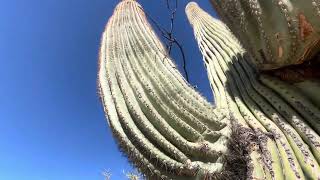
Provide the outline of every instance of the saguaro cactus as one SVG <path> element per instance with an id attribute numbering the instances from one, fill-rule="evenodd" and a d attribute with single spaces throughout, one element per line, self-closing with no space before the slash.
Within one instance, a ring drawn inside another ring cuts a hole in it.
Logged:
<path id="1" fill-rule="evenodd" d="M 120 147 L 136 167 L 150 179 L 280 179 L 320 179 L 320 112 L 317 99 L 310 100 L 317 92 L 309 92 L 298 89 L 299 85 L 288 84 L 274 77 L 260 73 L 259 68 L 268 69 L 298 62 L 298 57 L 307 50 L 314 54 L 310 37 L 317 37 L 316 24 L 312 14 L 305 15 L 315 30 L 304 36 L 304 41 L 294 47 L 295 40 L 291 40 L 283 45 L 281 60 L 273 61 L 274 47 L 268 38 L 257 40 L 244 34 L 238 28 L 236 33 L 249 42 L 247 52 L 225 24 L 206 13 L 195 3 L 189 3 L 186 9 L 187 16 L 192 26 L 206 66 L 210 82 L 216 101 L 216 108 L 209 103 L 186 82 L 170 58 L 164 47 L 148 22 L 141 6 L 134 0 L 123 0 L 117 6 L 107 24 L 102 37 L 99 62 L 98 85 L 101 99 L 109 124 Z M 260 6 L 257 2 L 233 1 L 217 2 L 219 11 L 223 13 L 226 7 L 236 13 L 230 6 L 267 9 L 272 7 L 271 1 Z M 254 50 L 257 42 L 262 43 L 262 51 L 266 50 L 264 62 L 260 63 Z M 262 37 L 272 34 L 270 27 L 262 32 L 258 31 L 249 19 L 248 24 L 249 32 L 261 33 Z M 277 1 L 283 13 L 298 13 L 285 10 L 290 1 Z M 319 84 L 310 81 L 306 85 L 320 88 Z M 291 51 L 288 47 L 301 48 L 301 51 Z M 231 21 L 233 26 L 236 21 L 227 16 L 226 21 Z M 292 7 L 303 5 L 294 0 Z M 280 23 L 279 28 L 286 32 L 284 25 Z M 259 30 L 268 25 L 258 25 Z M 315 1 L 314 8 L 317 8 L 318 1 Z M 294 57 L 288 64 L 289 57 Z M 244 14 L 240 12 L 240 20 Z"/>
<path id="2" fill-rule="evenodd" d="M 210 0 L 213 5 L 223 20 L 246 48 L 254 57 L 253 61 L 262 69 L 274 69 L 285 66 L 295 64 L 300 64 L 315 55 L 319 51 L 320 41 L 320 2 L 316 0 L 231 0 Z"/>
<path id="3" fill-rule="evenodd" d="M 228 154 L 227 147 L 231 133 L 230 120 L 224 115 L 216 110 L 185 81 L 170 59 L 164 47 L 159 40 L 148 23 L 142 8 L 135 0 L 124 0 L 118 4 L 106 27 L 102 39 L 100 55 L 99 78 L 98 82 L 102 101 L 106 112 L 109 124 L 122 149 L 139 169 L 149 177 L 173 178 L 173 179 L 193 177 L 209 177 L 221 175 L 224 168 L 224 156 Z"/>
<path id="4" fill-rule="evenodd" d="M 264 75 L 258 80 L 259 75 L 257 70 L 250 64 L 252 57 L 248 56 L 238 41 L 223 23 L 213 18 L 205 12 L 195 3 L 189 3 L 186 10 L 189 20 L 193 28 L 207 68 L 209 78 L 215 94 L 220 93 L 220 99 L 230 99 L 228 109 L 235 114 L 235 120 L 239 121 L 239 124 L 243 124 L 243 120 L 249 126 L 256 132 L 260 131 L 265 134 L 269 134 L 270 145 L 259 144 L 261 148 L 266 149 L 263 153 L 264 163 L 266 167 L 265 172 L 266 176 L 262 178 L 284 179 L 302 179 L 307 178 L 316 179 L 320 178 L 319 158 L 320 146 L 320 139 L 319 134 L 320 121 L 318 120 L 319 110 L 306 98 L 287 84 L 282 81 Z"/>

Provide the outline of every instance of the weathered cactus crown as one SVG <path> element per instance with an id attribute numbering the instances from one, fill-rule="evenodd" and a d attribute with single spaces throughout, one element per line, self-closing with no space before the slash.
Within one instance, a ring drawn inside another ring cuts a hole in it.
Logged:
<path id="1" fill-rule="evenodd" d="M 318 98 L 319 92 L 303 90 L 299 84 L 289 83 L 260 71 L 299 63 L 316 54 L 319 40 L 318 17 L 317 9 L 320 2 L 308 0 L 304 3 L 297 1 L 247 1 L 243 0 L 211 1 L 230 28 L 205 12 L 193 1 L 186 6 L 186 13 L 201 51 L 216 103 L 215 108 L 189 85 L 178 71 L 170 57 L 149 23 L 140 5 L 134 0 L 123 0 L 118 4 L 103 33 L 100 52 L 98 79 L 99 92 L 109 125 L 122 150 L 133 164 L 149 179 L 320 179 L 320 111 Z M 313 80 L 303 84 L 320 90 L 319 80 Z M 303 28 L 303 39 L 299 36 L 293 37 L 298 27 Z M 289 35 L 289 40 L 275 40 L 283 35 Z M 281 29 L 279 37 L 273 37 L 272 34 Z M 304 19 L 297 22 L 296 16 Z M 307 23 L 299 26 L 300 21 Z M 259 16 L 252 17 L 252 12 Z M 264 57 L 261 61 L 261 51 Z M 276 17 L 280 20 L 275 22 Z"/>

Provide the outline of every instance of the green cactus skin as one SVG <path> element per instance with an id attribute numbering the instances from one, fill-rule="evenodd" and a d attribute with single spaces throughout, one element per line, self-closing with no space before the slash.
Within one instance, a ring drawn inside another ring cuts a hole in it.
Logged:
<path id="1" fill-rule="evenodd" d="M 301 81 L 303 82 L 294 83 L 294 86 L 298 89 L 299 89 L 301 93 L 302 93 L 307 97 L 308 97 L 310 101 L 311 101 L 318 107 L 320 107 L 320 96 L 318 94 L 320 91 L 320 82 L 316 79 L 309 79 L 311 80 Z"/>
<path id="2" fill-rule="evenodd" d="M 316 179 L 320 178 L 319 156 L 320 138 L 318 133 L 319 121 L 317 120 L 319 109 L 300 94 L 293 92 L 292 88 L 288 86 L 280 80 L 276 82 L 281 88 L 274 85 L 274 81 L 268 81 L 262 76 L 262 84 L 258 79 L 257 70 L 249 63 L 252 62 L 252 57 L 248 56 L 237 40 L 226 26 L 218 20 L 211 17 L 194 3 L 189 3 L 186 9 L 186 13 L 193 28 L 201 51 L 203 55 L 212 89 L 217 91 L 221 95 L 225 95 L 228 100 L 234 102 L 221 106 L 224 107 L 229 106 L 229 111 L 233 112 L 236 120 L 239 120 L 239 124 L 247 123 L 256 133 L 259 128 L 264 133 L 269 133 L 273 136 L 269 143 L 265 148 L 265 154 L 268 154 L 272 164 L 268 163 L 266 157 L 264 162 L 266 167 L 265 174 L 269 171 L 271 176 L 266 175 L 266 179 L 302 179 L 307 178 Z M 236 11 L 241 9 L 234 10 L 232 6 L 238 6 L 235 1 L 218 2 L 224 7 L 228 7 L 232 10 Z M 262 168 L 257 166 L 256 172 L 263 176 Z M 256 178 L 253 174 L 247 178 Z M 290 96 L 284 92 L 289 91 Z M 229 10 L 229 14 L 235 13 Z M 307 122 L 311 122 L 311 128 Z M 217 104 L 217 108 L 222 105 Z M 280 160 L 276 159 L 279 155 Z M 277 149 L 275 153 L 273 149 Z"/>
<path id="3" fill-rule="evenodd" d="M 319 12 L 320 2 L 316 0 L 257 0 L 209 0 L 220 15 L 223 21 L 228 25 L 232 32 L 236 35 L 247 50 L 254 57 L 253 61 L 259 69 L 268 70 L 295 64 L 300 64 L 305 61 L 310 59 L 320 50 L 320 10 Z"/>
<path id="4" fill-rule="evenodd" d="M 228 146 L 232 134 L 230 116 L 221 110 L 215 108 L 209 103 L 186 82 L 169 57 L 164 47 L 148 23 L 142 8 L 135 0 L 124 0 L 118 4 L 112 16 L 109 20 L 102 38 L 100 53 L 98 79 L 98 85 L 104 109 L 111 129 L 121 148 L 132 162 L 150 179 L 209 179 L 227 176 L 226 163 L 229 156 Z M 254 156 L 260 157 L 259 153 Z"/>

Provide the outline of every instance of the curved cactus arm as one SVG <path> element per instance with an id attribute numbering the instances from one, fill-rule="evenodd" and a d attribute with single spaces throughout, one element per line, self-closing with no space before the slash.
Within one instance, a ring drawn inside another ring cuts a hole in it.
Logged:
<path id="1" fill-rule="evenodd" d="M 175 179 L 210 178 L 227 176 L 231 174 L 231 170 L 227 169 L 228 159 L 231 155 L 229 151 L 231 131 L 231 123 L 228 114 L 215 108 L 209 103 L 186 82 L 168 56 L 163 46 L 148 23 L 140 5 L 135 0 L 124 0 L 118 4 L 112 16 L 109 20 L 102 38 L 99 64 L 98 82 L 100 94 L 109 124 L 121 148 L 141 171 L 151 178 Z M 231 156 L 239 159 L 236 154 Z"/>
<path id="2" fill-rule="evenodd" d="M 206 112 L 202 112 L 197 109 L 199 108 L 193 108 L 198 106 L 194 105 L 190 106 L 191 101 L 185 97 L 179 94 L 183 94 L 183 91 L 178 89 L 177 88 L 173 83 L 169 81 L 174 77 L 167 77 L 163 75 L 166 75 L 162 72 L 157 73 L 159 70 L 158 66 L 162 66 L 159 62 L 163 61 L 166 57 L 159 56 L 153 57 L 154 56 L 149 56 L 150 59 L 158 58 L 158 61 L 147 62 L 150 63 L 156 62 L 155 63 L 150 69 L 148 66 L 141 66 L 145 73 L 146 72 L 152 73 L 153 77 L 149 79 L 153 82 L 154 86 L 158 86 L 163 90 L 159 92 L 161 93 L 164 92 L 161 97 L 162 99 L 166 99 L 168 101 L 164 104 L 169 104 L 177 102 L 175 106 L 179 108 L 178 104 L 186 105 L 186 108 L 184 109 L 184 114 L 188 114 L 190 115 L 189 111 L 193 112 L 193 115 L 196 115 L 196 117 L 189 116 L 189 118 L 185 118 L 186 120 L 190 120 L 198 118 L 198 119 L 202 119 L 203 122 L 209 124 L 215 123 L 209 120 L 213 118 L 217 118 L 212 112 L 212 107 L 210 110 L 207 106 L 205 110 L 209 110 Z M 143 35 L 149 33 L 147 32 L 143 32 L 140 34 L 141 39 L 144 39 Z M 150 45 L 151 44 L 146 42 L 146 46 Z M 137 31 L 137 32 L 134 33 L 138 34 L 142 32 Z M 203 107 L 198 107 L 201 108 L 205 108 L 205 106 L 201 106 Z M 180 108 L 180 111 L 183 111 L 183 109 Z M 208 104 L 205 101 L 204 104 Z M 162 83 L 157 83 L 161 81 Z M 193 98 L 192 96 L 190 99 Z M 147 35 L 146 38 L 148 37 Z M 181 89 L 183 88 L 182 86 Z"/>
<path id="3" fill-rule="evenodd" d="M 319 150 L 316 150 L 319 145 L 320 140 L 318 135 L 312 130 L 312 128 L 305 123 L 302 117 L 277 95 L 271 90 L 260 83 L 256 80 L 257 75 L 246 60 L 242 60 L 242 57 L 240 57 L 239 63 L 235 62 L 236 67 L 242 71 L 241 65 L 246 70 L 242 72 L 242 77 L 246 73 L 250 79 L 250 83 L 246 82 L 242 84 L 248 85 L 252 84 L 253 87 L 256 92 L 261 94 L 268 102 L 274 106 L 277 110 L 296 130 L 301 136 L 308 144 L 311 148 L 315 154 L 318 154 Z M 278 119 L 280 118 L 275 111 L 276 110 L 266 103 L 261 103 L 265 101 L 257 94 L 251 90 L 250 86 L 246 89 L 249 91 L 255 96 L 254 98 L 258 104 L 263 104 L 259 107 L 261 107 L 267 111 L 271 114 L 276 114 L 276 116 L 270 117 L 279 124 L 284 125 Z M 225 38 L 221 37 L 220 44 L 224 43 L 229 47 L 227 52 L 233 53 L 235 57 L 237 53 L 243 53 L 243 49 L 237 43 L 237 41 L 229 41 Z M 222 32 L 217 29 L 214 30 L 220 33 L 214 34 L 219 37 Z M 296 134 L 288 125 L 285 126 L 292 130 L 290 130 L 290 134 Z M 283 127 L 286 132 L 288 128 Z M 245 80 L 248 78 L 241 78 Z M 303 143 L 297 143 L 300 144 L 305 144 Z M 292 137 L 297 137 L 296 135 Z"/>
<path id="4" fill-rule="evenodd" d="M 118 141 L 119 146 L 126 152 L 130 160 L 132 160 L 134 164 L 140 168 L 140 170 L 144 172 L 150 176 L 154 175 L 159 177 L 166 178 L 166 176 L 162 175 L 158 169 L 151 163 L 149 161 L 146 156 L 141 153 L 129 139 L 127 134 L 124 131 L 119 121 L 119 117 L 117 112 L 108 81 L 108 77 L 106 73 L 106 67 L 102 65 L 105 59 L 101 59 L 99 66 L 99 81 L 98 86 L 102 103 L 103 103 L 104 107 L 108 121 L 108 123 L 112 130 L 113 134 Z M 106 44 L 102 42 L 101 46 L 100 57 L 106 57 L 105 51 L 101 51 L 105 48 Z M 107 28 L 104 34 L 103 33 L 102 39 L 106 39 L 106 34 Z M 111 24 L 111 21 L 108 22 Z"/>
<path id="5" fill-rule="evenodd" d="M 227 112 L 228 108 L 225 106 L 229 106 L 232 115 L 240 126 L 248 130 L 248 125 L 252 127 L 256 132 L 260 132 L 262 128 L 265 132 L 265 129 L 260 124 L 252 121 L 252 118 L 248 118 L 246 115 L 244 120 L 238 109 L 237 105 L 238 105 L 242 114 L 246 109 L 242 108 L 241 100 L 239 101 L 236 100 L 237 104 L 234 102 L 228 94 L 227 91 L 227 87 L 223 85 L 223 81 L 227 80 L 222 74 L 221 76 L 222 72 L 218 73 L 212 66 L 214 65 L 208 60 L 206 63 L 207 68 L 211 68 L 213 71 L 208 71 L 208 75 L 211 75 L 213 80 L 211 83 L 219 84 L 219 91 L 227 102 L 217 104 L 217 107 L 224 107 Z M 254 179 L 255 178 L 261 179 L 265 179 L 268 172 L 264 170 L 266 169 L 261 161 L 261 157 L 260 152 L 259 148 L 258 150 L 255 145 L 250 145 L 247 150 L 249 153 L 248 172 L 247 177 Z M 271 150 L 276 148 L 275 144 L 269 139 L 266 141 L 269 143 L 260 143 L 260 146 L 267 148 L 266 144 L 270 143 L 275 146 L 268 146 Z M 210 57 L 204 51 L 206 48 L 199 44 L 200 48 L 204 55 L 204 57 L 210 59 Z M 233 85 L 229 89 L 234 93 L 238 92 Z M 278 154 L 274 150 L 274 154 Z"/>
<path id="6" fill-rule="evenodd" d="M 207 65 L 207 70 L 213 72 L 208 74 L 210 75 L 215 73 L 219 76 L 223 76 L 224 82 L 230 87 L 236 86 L 240 93 L 233 93 L 234 98 L 240 110 L 248 108 L 247 112 L 252 112 L 255 117 L 253 117 L 254 121 L 260 122 L 268 131 L 274 135 L 277 146 L 281 156 L 282 165 L 284 169 L 285 176 L 293 178 L 304 178 L 301 168 L 307 176 L 316 179 L 320 177 L 319 170 L 319 165 L 315 157 L 318 158 L 319 136 L 312 128 L 305 123 L 303 119 L 278 96 L 274 92 L 257 81 L 253 69 L 248 65 L 247 60 L 248 57 L 244 55 L 245 51 L 241 47 L 238 42 L 228 30 L 219 21 L 212 18 L 204 12 L 195 4 L 190 4 L 187 9 L 187 13 L 193 27 L 201 49 L 205 57 L 207 57 L 206 63 L 216 64 L 213 68 Z M 273 107 L 273 105 L 281 105 L 280 112 Z M 288 112 L 293 113 L 293 120 L 292 118 Z M 237 96 L 241 97 L 241 100 L 237 100 Z M 308 149 L 311 148 L 312 152 Z"/>
<path id="7" fill-rule="evenodd" d="M 319 2 L 316 0 L 299 1 L 295 0 L 273 0 L 269 1 L 259 0 L 210 0 L 210 1 L 225 22 L 239 39 L 244 46 L 254 57 L 254 61 L 258 68 L 266 70 L 279 68 L 285 66 L 296 64 L 300 64 L 305 61 L 311 59 L 319 50 L 320 39 L 319 6 Z"/>
<path id="8" fill-rule="evenodd" d="M 242 97 L 244 104 L 242 102 L 241 105 L 244 109 L 248 107 L 247 112 L 251 111 L 254 116 L 252 118 L 257 121 L 258 121 L 268 130 L 275 133 L 275 135 L 279 135 L 282 134 L 280 130 L 269 122 L 268 123 L 269 120 L 257 109 L 259 109 L 252 101 L 243 88 L 240 84 L 241 84 L 240 80 L 236 77 L 233 76 L 233 77 L 229 74 L 227 74 L 231 72 L 228 72 L 226 64 L 223 62 L 226 57 L 222 57 L 220 53 L 221 52 L 223 52 L 220 50 L 218 51 L 214 50 L 214 53 L 217 58 L 216 60 L 213 60 L 216 65 L 215 68 L 219 68 L 222 70 L 221 71 L 225 72 L 228 80 L 230 84 L 236 84 L 238 89 L 240 90 L 239 97 Z M 280 150 L 283 143 L 284 144 L 286 145 L 285 150 L 280 151 L 283 155 L 287 156 L 286 155 L 285 151 L 291 151 L 290 147 L 283 136 L 281 136 L 282 138 L 278 143 L 277 141 L 278 147 L 280 143 Z M 288 153 L 288 157 L 293 157 L 292 152 Z M 297 163 L 296 161 L 294 166 L 293 164 L 293 167 L 297 167 Z M 232 77 L 234 82 L 234 83 L 230 82 Z M 287 162 L 289 163 L 283 163 L 288 165 L 291 163 Z M 286 169 L 290 169 L 290 166 L 286 168 Z M 209 48 L 212 50 L 213 48 L 214 47 Z M 234 69 L 230 70 L 234 72 Z M 240 104 L 241 100 L 240 103 L 238 100 L 238 104 Z M 291 174 L 294 175 L 293 171 Z M 277 168 L 275 169 L 279 169 L 281 168 Z M 288 170 L 286 173 L 289 172 Z"/>
<path id="9" fill-rule="evenodd" d="M 235 105 L 231 100 L 230 108 L 232 108 L 231 111 L 235 116 L 235 120 L 240 120 L 244 118 L 246 122 L 251 127 L 252 127 L 257 134 L 259 133 L 261 139 L 265 140 L 259 144 L 261 148 L 264 152 L 265 159 L 272 159 L 270 162 L 274 165 L 269 165 L 269 169 L 262 172 L 260 171 L 265 168 L 259 168 L 261 164 L 258 164 L 258 160 L 257 162 L 253 156 L 250 157 L 254 160 L 250 163 L 252 163 L 254 168 L 252 172 L 257 172 L 252 174 L 248 174 L 248 178 L 266 178 L 265 174 L 269 172 L 280 171 L 279 173 L 275 173 L 279 180 L 282 173 L 279 167 L 281 167 L 279 158 L 275 143 L 267 136 L 263 135 L 266 131 L 264 127 L 259 123 L 251 112 L 247 108 L 242 101 L 240 94 L 238 91 L 237 86 L 236 88 L 232 82 L 229 86 L 227 84 L 227 80 L 234 81 L 231 79 L 227 79 L 227 78 L 220 66 L 217 62 L 217 57 L 212 53 L 210 49 L 204 41 L 202 41 L 201 31 L 198 26 L 200 26 L 200 22 L 204 21 L 206 23 L 201 17 L 205 14 L 195 3 L 191 3 L 187 5 L 186 11 L 189 19 L 195 31 L 196 36 L 201 50 L 203 54 L 206 59 L 205 63 L 208 71 L 212 75 L 214 80 L 222 86 L 228 87 L 228 89 L 230 89 L 232 98 L 235 102 Z M 255 151 L 251 151 L 254 153 L 250 155 L 258 153 Z M 238 123 L 243 124 L 243 120 Z M 225 94 L 226 93 L 229 97 L 229 95 L 226 90 Z M 255 175 L 260 175 L 259 177 L 255 177 Z M 223 91 L 222 87 L 220 91 Z"/>
<path id="10" fill-rule="evenodd" d="M 288 139 L 301 165 L 306 172 L 310 172 L 306 174 L 313 174 L 314 171 L 318 171 L 319 169 L 315 160 L 307 145 L 303 142 L 302 138 L 306 141 L 311 148 L 315 154 L 316 157 L 317 155 L 320 139 L 318 135 L 298 116 L 296 112 L 289 108 L 287 104 L 281 101 L 279 97 L 267 88 L 263 86 L 255 80 L 255 75 L 251 74 L 247 76 L 245 72 L 250 70 L 250 67 L 244 68 L 238 62 L 243 63 L 247 61 L 242 56 L 237 57 L 237 54 L 232 51 L 237 48 L 235 47 L 232 49 L 226 46 L 222 49 L 226 50 L 227 53 L 236 58 L 225 58 L 223 59 L 232 60 L 228 63 L 233 64 L 234 68 L 231 66 L 231 72 L 234 77 L 240 77 L 241 81 L 238 83 L 238 87 L 244 85 L 248 95 L 249 95 L 249 98 L 255 101 L 259 107 L 255 107 L 261 109 L 269 118 L 273 120 L 278 127 L 282 130 L 284 134 Z M 276 105 L 280 105 L 280 113 L 270 104 Z M 222 38 L 215 40 L 221 45 L 226 38 Z M 280 114 L 286 115 L 287 119 L 284 119 Z M 287 120 L 294 126 L 294 128 L 285 121 Z M 259 90 L 257 90 L 253 87 L 254 85 L 259 87 Z M 252 86 L 250 85 L 254 82 L 256 83 Z M 270 101 L 268 103 L 264 97 Z M 210 40 L 210 36 L 206 38 Z M 241 49 L 239 49 L 239 53 L 241 53 Z M 293 122 L 291 119 L 293 115 Z M 217 33 L 216 36 L 220 36 Z M 213 44 L 216 42 L 210 42 Z M 258 91 L 262 93 L 260 95 Z M 242 97 L 244 93 L 241 93 Z M 251 79 L 251 82 L 248 80 Z M 297 129 L 297 133 L 295 129 Z"/>

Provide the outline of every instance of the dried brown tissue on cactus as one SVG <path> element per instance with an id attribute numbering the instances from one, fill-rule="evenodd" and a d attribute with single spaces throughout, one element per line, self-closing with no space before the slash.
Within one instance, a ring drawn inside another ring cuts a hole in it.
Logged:
<path id="1" fill-rule="evenodd" d="M 277 5 L 270 2 L 246 1 L 213 1 L 219 13 L 232 30 L 236 29 L 234 34 L 241 35 L 240 40 L 246 39 L 250 42 L 261 42 L 262 52 L 265 57 L 264 61 L 255 60 L 254 44 L 245 44 L 247 52 L 226 25 L 205 12 L 195 3 L 189 3 L 186 8 L 186 12 L 205 62 L 211 86 L 217 101 L 216 109 L 188 84 L 167 55 L 166 49 L 162 44 L 148 22 L 141 6 L 135 0 L 125 0 L 120 2 L 109 20 L 102 38 L 99 64 L 98 83 L 103 106 L 110 126 L 120 147 L 136 167 L 150 179 L 280 179 L 288 178 L 299 179 L 309 178 L 314 179 L 320 178 L 320 139 L 317 125 L 320 118 L 319 107 L 309 98 L 318 93 L 298 90 L 294 88 L 295 84 L 289 84 L 277 79 L 275 73 L 270 73 L 270 77 L 262 75 L 259 68 L 269 66 L 271 61 L 273 68 L 287 64 L 286 59 L 282 62 L 275 61 L 269 57 L 287 58 L 291 56 L 296 57 L 302 54 L 287 52 L 288 48 L 293 48 L 294 39 L 278 48 L 267 39 L 273 32 L 264 24 L 259 24 L 259 33 L 264 39 L 253 39 L 237 29 L 235 24 L 237 19 L 229 19 L 237 11 L 245 9 L 251 12 L 248 8 L 254 3 L 256 10 L 266 11 L 266 7 L 280 8 L 278 14 L 286 13 L 288 4 L 281 1 Z M 316 35 L 305 22 L 302 33 L 304 40 L 310 42 L 308 37 Z M 241 24 L 252 32 L 254 27 L 245 23 L 252 22 L 263 22 L 262 16 Z M 278 44 L 285 42 L 281 33 L 275 36 Z M 300 16 L 301 22 L 313 16 Z M 280 22 L 279 29 L 289 28 Z M 248 14 L 242 13 L 244 22 Z M 298 7 L 295 0 L 292 7 Z M 307 83 L 311 86 L 316 86 L 315 83 Z M 301 43 L 302 48 L 308 46 Z M 232 6 L 229 2 L 235 2 Z"/>
<path id="2" fill-rule="evenodd" d="M 320 23 L 319 2 L 314 0 L 298 1 L 286 1 L 282 0 L 268 1 L 262 1 L 258 0 L 250 1 L 221 1 L 211 0 L 211 2 L 224 21 L 238 38 L 244 46 L 256 59 L 254 61 L 259 68 L 265 70 L 276 69 L 287 66 L 300 64 L 306 61 L 310 61 L 315 55 L 319 53 L 320 27 Z"/>

